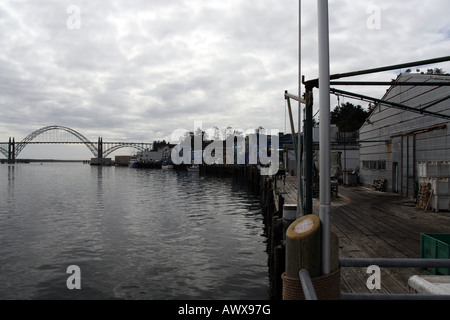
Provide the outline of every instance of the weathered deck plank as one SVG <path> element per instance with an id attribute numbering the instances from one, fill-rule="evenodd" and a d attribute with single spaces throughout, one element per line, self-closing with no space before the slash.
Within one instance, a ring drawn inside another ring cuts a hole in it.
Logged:
<path id="1" fill-rule="evenodd" d="M 439 213 L 427 212 L 412 205 L 410 200 L 395 194 L 378 192 L 362 187 L 341 187 L 339 189 L 339 198 L 333 200 L 331 206 L 331 216 L 332 230 L 338 235 L 340 242 L 340 257 L 370 258 L 420 258 L 420 236 L 421 232 L 430 233 L 450 233 L 450 213 L 444 212 Z M 422 270 L 410 268 L 383 268 L 381 273 L 382 289 L 369 291 L 366 286 L 366 282 L 369 276 L 364 268 L 342 268 L 341 275 L 341 293 L 407 293 L 407 280 L 414 274 L 425 274 Z M 296 203 L 297 195 L 296 181 L 295 177 L 288 177 L 285 185 L 284 203 Z M 318 200 L 314 198 L 314 214 L 318 213 Z"/>

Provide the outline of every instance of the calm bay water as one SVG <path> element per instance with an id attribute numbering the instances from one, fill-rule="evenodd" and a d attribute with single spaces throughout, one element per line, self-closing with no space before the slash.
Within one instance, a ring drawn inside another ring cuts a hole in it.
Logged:
<path id="1" fill-rule="evenodd" d="M 233 299 L 267 299 L 268 281 L 266 239 L 258 198 L 241 183 L 230 178 L 220 178 L 170 170 L 153 170 L 110 167 L 92 167 L 87 164 L 37 164 L 0 165 L 0 299 Z M 77 264 L 81 271 L 81 290 L 68 290 L 66 283 L 68 278 L 67 267 Z"/>

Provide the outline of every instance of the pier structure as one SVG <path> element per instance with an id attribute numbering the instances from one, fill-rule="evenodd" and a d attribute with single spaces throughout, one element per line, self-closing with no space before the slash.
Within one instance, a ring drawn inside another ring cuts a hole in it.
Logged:
<path id="1" fill-rule="evenodd" d="M 290 102 L 295 97 L 286 91 L 285 96 L 289 110 L 294 146 L 296 134 L 298 146 L 295 151 L 297 163 L 297 175 L 293 182 L 297 197 L 293 198 L 291 204 L 297 206 L 297 221 L 283 222 L 282 206 L 273 209 L 274 214 L 273 225 L 269 226 L 279 230 L 283 224 L 290 224 L 287 232 L 281 237 L 277 234 L 278 244 L 281 240 L 281 246 L 273 244 L 271 250 L 285 249 L 285 264 L 286 273 L 281 276 L 287 280 L 282 282 L 283 300 L 285 296 L 286 285 L 291 288 L 295 286 L 297 292 L 308 293 L 308 297 L 322 299 L 313 292 L 305 292 L 317 288 L 322 287 L 322 283 L 314 286 L 314 279 L 330 276 L 336 271 L 340 274 L 342 262 L 340 257 L 341 251 L 340 238 L 332 226 L 332 219 L 337 209 L 333 206 L 330 155 L 330 94 L 340 95 L 363 100 L 373 103 L 417 113 L 427 116 L 442 118 L 446 120 L 450 119 L 448 114 L 433 112 L 421 105 L 417 108 L 398 103 L 391 102 L 331 88 L 330 85 L 338 86 L 343 85 L 387 85 L 379 82 L 365 82 L 333 81 L 339 79 L 426 65 L 450 60 L 450 56 L 396 65 L 388 66 L 339 74 L 330 74 L 329 37 L 329 23 L 328 0 L 317 0 L 318 14 L 318 68 L 319 78 L 311 80 L 305 82 L 302 73 L 302 22 L 302 5 L 299 1 L 299 93 L 295 100 L 299 101 L 299 112 L 298 131 L 295 132 L 292 116 Z M 313 173 L 311 162 L 312 158 L 312 141 L 311 136 L 313 89 L 319 89 L 320 107 L 319 105 L 320 118 L 319 169 L 317 173 L 320 180 L 318 202 L 313 206 L 314 200 L 311 192 L 313 187 L 311 178 Z M 317 256 L 311 255 L 311 251 L 320 251 L 320 276 L 315 278 L 318 264 L 305 261 L 301 256 L 316 260 Z M 305 131 L 303 132 L 304 144 L 300 143 L 302 104 L 306 104 L 305 113 Z M 415 261 L 400 261 L 391 260 L 389 265 L 416 266 Z M 270 190 L 277 190 L 270 178 L 265 177 L 268 181 L 263 183 Z M 333 291 L 336 284 L 333 279 L 326 284 L 328 291 Z M 320 227 L 314 229 L 315 219 L 309 215 L 318 215 Z M 426 264 L 445 263 L 450 264 L 450 259 L 444 262 L 427 261 Z M 280 285 L 276 282 L 273 292 L 279 292 Z M 310 242 L 310 236 L 320 243 L 320 250 L 314 241 Z M 302 95 L 302 83 L 307 91 Z M 278 199 L 272 202 L 276 204 L 283 201 Z M 354 260 L 351 262 L 359 265 L 360 261 Z M 288 274 L 290 269 L 299 271 Z M 289 229 L 295 224 L 295 232 Z M 303 246 L 309 243 L 309 251 Z M 320 237 L 316 237 L 315 232 L 320 232 Z M 294 238 L 303 243 L 294 243 Z M 273 277 L 278 281 L 279 273 Z M 448 100 L 448 97 L 438 101 L 440 102 Z M 273 253 L 273 257 L 278 258 L 277 253 Z M 306 188 L 306 196 L 302 189 Z M 356 223 L 364 223 L 358 219 Z M 294 267 L 288 264 L 294 262 Z M 306 159 L 301 159 L 304 154 Z M 345 262 L 345 267 L 350 266 Z M 394 299 L 399 297 L 389 296 Z M 271 209 L 268 214 L 272 215 Z M 412 85 L 403 83 L 401 85 Z M 262 196 L 267 192 L 263 191 Z M 305 150 L 301 151 L 302 146 Z"/>
<path id="2" fill-rule="evenodd" d="M 413 298 L 408 282 L 411 277 L 428 275 L 425 269 L 417 265 L 428 263 L 421 258 L 421 233 L 446 233 L 450 228 L 450 215 L 443 213 L 427 212 L 415 206 L 413 201 L 394 193 L 375 191 L 369 188 L 361 186 L 342 186 L 339 190 L 339 196 L 332 199 L 331 232 L 337 237 L 332 242 L 338 241 L 338 250 L 339 256 L 331 259 L 340 263 L 339 299 L 355 298 L 364 299 L 388 299 L 394 297 Z M 287 253 L 283 233 L 283 212 L 288 204 L 296 204 L 297 187 L 295 177 L 286 177 L 285 184 L 278 184 L 276 188 L 273 179 L 266 178 L 266 182 L 261 184 L 262 190 L 272 189 L 273 196 L 269 196 L 271 202 L 268 206 L 273 212 L 272 224 L 266 227 L 272 228 L 270 245 L 268 249 L 271 272 L 270 277 L 271 281 L 270 294 L 271 299 L 279 300 L 283 299 L 283 286 L 281 278 Z M 381 273 L 381 285 L 379 289 L 370 289 L 367 285 L 370 275 L 368 271 L 368 265 L 354 263 L 347 267 L 347 259 L 359 261 L 370 259 L 376 263 L 380 263 Z M 314 215 L 318 216 L 320 204 L 319 199 L 313 198 L 313 205 Z M 444 258 L 440 263 L 450 263 Z M 429 296 L 428 299 L 436 299 L 436 296 Z M 428 298 L 422 296 L 418 298 Z"/>
<path id="3" fill-rule="evenodd" d="M 339 187 L 339 194 L 331 199 L 331 208 L 333 212 L 330 221 L 332 250 L 335 254 L 331 256 L 331 273 L 324 280 L 320 277 L 312 280 L 314 292 L 322 290 L 322 298 L 347 300 L 348 299 L 437 299 L 436 295 L 427 295 L 413 294 L 409 279 L 428 275 L 424 264 L 431 263 L 450 264 L 448 259 L 433 260 L 421 258 L 421 233 L 444 233 L 450 231 L 450 216 L 445 213 L 426 211 L 419 208 L 409 199 L 394 193 L 376 191 L 364 186 L 343 186 Z M 300 277 L 286 288 L 285 282 L 293 279 L 286 279 L 286 272 L 292 260 L 292 252 L 287 251 L 287 246 L 289 227 L 293 228 L 302 222 L 301 218 L 296 220 L 297 188 L 297 177 L 280 170 L 279 175 L 267 176 L 261 175 L 257 165 L 203 165 L 200 170 L 200 174 L 236 177 L 245 181 L 249 188 L 259 195 L 267 240 L 267 251 L 269 282 L 268 299 L 273 300 L 307 299 L 301 285 Z M 370 262 L 379 263 L 381 284 L 379 288 L 367 286 L 372 273 L 368 273 Z M 311 270 L 318 270 L 317 257 L 305 248 L 297 247 L 298 251 L 311 257 L 305 264 L 315 265 Z M 318 198 L 312 198 L 313 212 L 311 218 L 313 222 L 318 221 L 320 204 Z M 314 271 L 308 272 L 311 279 L 315 277 Z M 312 241 L 311 246 L 317 246 L 317 241 Z M 312 238 L 318 239 L 317 232 Z M 450 298 L 442 295 L 442 299 Z"/>

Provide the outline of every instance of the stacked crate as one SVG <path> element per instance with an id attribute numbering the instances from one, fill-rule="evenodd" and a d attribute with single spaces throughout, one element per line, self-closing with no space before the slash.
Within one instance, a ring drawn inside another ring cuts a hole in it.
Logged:
<path id="1" fill-rule="evenodd" d="M 429 203 L 431 200 L 432 193 L 431 188 L 431 183 L 426 183 L 422 182 L 419 186 L 419 190 L 417 200 L 417 207 L 426 210 L 428 209 Z"/>
<path id="2" fill-rule="evenodd" d="M 430 207 L 434 209 L 436 212 L 442 210 L 446 211 L 450 211 L 450 162 L 419 162 L 417 169 L 419 181 L 419 187 L 422 183 L 426 183 L 431 185 L 431 194 Z M 418 196 L 418 204 L 419 202 L 419 195 Z"/>

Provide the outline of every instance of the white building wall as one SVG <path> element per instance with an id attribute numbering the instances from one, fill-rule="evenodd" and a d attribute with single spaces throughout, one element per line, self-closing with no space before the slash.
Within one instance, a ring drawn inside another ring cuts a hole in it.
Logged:
<path id="1" fill-rule="evenodd" d="M 445 119 L 420 114 L 385 106 L 377 106 L 366 123 L 360 128 L 360 182 L 370 186 L 375 178 L 383 178 L 387 180 L 388 190 L 396 191 L 406 196 L 413 196 L 415 184 L 418 180 L 417 175 L 417 162 L 422 161 L 450 161 L 450 122 Z M 450 96 L 450 87 L 445 86 L 435 87 L 425 86 L 421 87 L 415 86 L 397 86 L 391 88 L 383 99 L 416 108 L 423 107 L 442 98 Z M 401 82 L 408 81 L 420 82 L 425 81 L 450 81 L 450 76 L 442 76 L 414 74 L 403 74 L 396 80 Z M 427 109 L 429 111 L 450 115 L 450 110 L 450 98 Z"/>
<path id="2" fill-rule="evenodd" d="M 148 151 L 143 151 L 138 153 L 137 155 L 138 159 L 145 161 L 160 161 L 163 157 L 163 152 L 162 150 L 158 151 L 152 151 L 146 150 Z"/>

